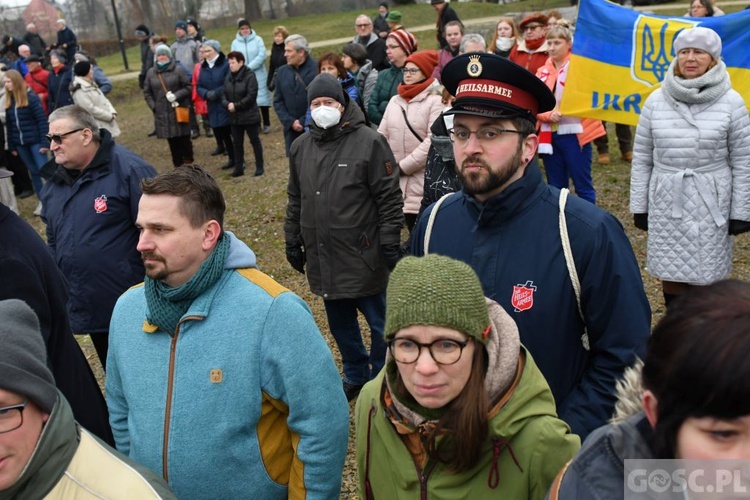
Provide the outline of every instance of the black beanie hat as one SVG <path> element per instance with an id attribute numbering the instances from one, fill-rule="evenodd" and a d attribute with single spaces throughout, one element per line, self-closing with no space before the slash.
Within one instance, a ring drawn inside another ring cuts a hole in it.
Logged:
<path id="1" fill-rule="evenodd" d="M 41 333 L 38 318 L 32 309 L 23 301 L 15 299 L 0 301 L 0 369 L 0 388 L 23 396 L 34 402 L 42 410 L 47 413 L 51 412 L 57 400 L 57 390 L 52 373 L 46 364 L 47 358 L 46 348 Z"/>
<path id="2" fill-rule="evenodd" d="M 346 105 L 342 85 L 335 77 L 328 73 L 321 73 L 314 78 L 308 87 L 307 95 L 308 101 L 308 105 L 315 99 L 321 97 L 329 97 L 334 99 L 343 105 Z"/>
<path id="3" fill-rule="evenodd" d="M 82 60 L 74 64 L 73 70 L 75 75 L 82 77 L 88 75 L 91 69 L 91 62 Z"/>

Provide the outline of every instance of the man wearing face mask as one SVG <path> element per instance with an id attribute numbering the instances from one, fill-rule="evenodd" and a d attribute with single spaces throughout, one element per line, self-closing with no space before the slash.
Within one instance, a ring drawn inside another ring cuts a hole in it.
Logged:
<path id="1" fill-rule="evenodd" d="M 349 401 L 356 398 L 362 386 L 379 372 L 384 363 L 386 347 L 383 335 L 386 287 L 389 273 L 400 257 L 400 231 L 404 223 L 402 198 L 398 180 L 398 166 L 385 138 L 366 125 L 364 116 L 356 102 L 350 100 L 335 77 L 325 72 L 315 77 L 306 90 L 312 118 L 309 130 L 291 145 L 285 233 L 287 259 L 295 270 L 306 274 L 312 292 L 323 298 L 329 325 L 343 359 L 343 387 Z M 371 328 L 372 345 L 369 356 L 363 342 L 357 319 L 357 311 L 362 313 Z"/>

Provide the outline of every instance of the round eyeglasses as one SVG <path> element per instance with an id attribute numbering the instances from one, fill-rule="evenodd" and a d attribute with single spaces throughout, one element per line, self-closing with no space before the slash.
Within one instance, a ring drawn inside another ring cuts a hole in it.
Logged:
<path id="1" fill-rule="evenodd" d="M 404 364 L 411 364 L 416 362 L 419 358 L 423 348 L 427 348 L 432 358 L 437 364 L 444 365 L 451 365 L 456 363 L 460 360 L 463 350 L 473 339 L 462 342 L 450 339 L 439 339 L 431 343 L 420 343 L 408 338 L 397 338 L 387 342 L 391 354 L 397 362 Z"/>

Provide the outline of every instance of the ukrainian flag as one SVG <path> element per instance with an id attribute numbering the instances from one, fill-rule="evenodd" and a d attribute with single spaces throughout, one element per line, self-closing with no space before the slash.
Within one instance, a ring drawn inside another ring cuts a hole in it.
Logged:
<path id="1" fill-rule="evenodd" d="M 594 118 L 625 124 L 637 125 L 641 109 L 647 97 L 658 87 L 674 56 L 673 40 L 680 31 L 695 26 L 704 26 L 715 30 L 723 40 L 722 56 L 731 78 L 733 88 L 742 95 L 750 108 L 750 9 L 723 16 L 707 18 L 669 17 L 641 13 L 604 0 L 581 0 L 576 26 L 569 71 L 561 111 L 565 115 Z"/>

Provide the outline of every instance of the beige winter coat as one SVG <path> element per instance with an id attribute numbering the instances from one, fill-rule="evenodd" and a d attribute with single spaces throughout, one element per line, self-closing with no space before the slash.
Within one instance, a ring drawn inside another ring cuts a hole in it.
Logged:
<path id="1" fill-rule="evenodd" d="M 70 88 L 74 102 L 88 111 L 95 119 L 100 128 L 105 128 L 110 132 L 113 137 L 119 136 L 121 132 L 116 121 L 116 110 L 107 98 L 93 82 L 90 82 L 84 78 L 79 76 L 75 76 Z"/>
<path id="2" fill-rule="evenodd" d="M 404 199 L 404 214 L 418 214 L 423 196 L 424 174 L 431 141 L 430 127 L 445 108 L 440 96 L 442 87 L 438 85 L 431 85 L 407 103 L 398 93 L 392 97 L 387 106 L 377 131 L 385 136 L 399 166 L 400 172 L 400 185 Z M 408 127 L 404 118 L 403 109 L 412 128 L 422 138 L 421 142 Z"/>

